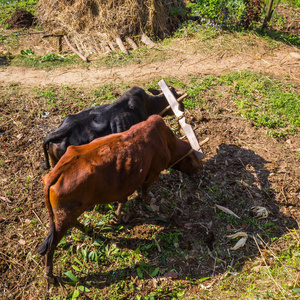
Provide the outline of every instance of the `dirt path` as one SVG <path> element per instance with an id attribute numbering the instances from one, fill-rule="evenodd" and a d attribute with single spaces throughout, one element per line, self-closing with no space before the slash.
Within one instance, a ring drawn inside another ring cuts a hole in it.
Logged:
<path id="1" fill-rule="evenodd" d="M 145 64 L 137 64 L 120 67 L 111 68 L 97 67 L 91 66 L 84 69 L 65 69 L 60 68 L 49 71 L 24 68 L 11 67 L 0 70 L 0 85 L 15 84 L 30 86 L 54 86 L 58 85 L 73 86 L 92 86 L 118 82 L 138 84 L 138 82 L 147 80 L 147 78 L 173 76 L 185 76 L 192 73 L 209 74 L 218 74 L 226 72 L 248 70 L 256 72 L 262 71 L 282 78 L 288 75 L 292 79 L 299 84 L 300 80 L 300 51 L 294 48 L 285 48 L 284 50 L 276 51 L 261 58 L 254 57 L 250 54 L 244 55 L 237 55 L 229 57 L 210 57 L 199 54 L 190 54 L 180 53 L 173 58 L 160 62 Z"/>

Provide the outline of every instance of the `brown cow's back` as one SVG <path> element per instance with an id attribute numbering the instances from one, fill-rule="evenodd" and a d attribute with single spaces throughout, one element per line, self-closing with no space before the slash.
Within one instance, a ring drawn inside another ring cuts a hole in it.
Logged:
<path id="1" fill-rule="evenodd" d="M 110 135 L 110 136 L 99 138 L 86 145 L 78 146 L 70 146 L 65 154 L 51 172 L 44 178 L 48 185 L 48 179 L 60 177 L 50 189 L 50 198 L 53 209 L 65 208 L 68 203 L 72 202 L 70 209 L 75 209 L 76 204 L 72 199 L 82 199 L 78 205 L 81 210 L 94 205 L 96 197 L 98 203 L 108 203 L 122 200 L 126 198 L 136 190 L 146 179 L 149 174 L 159 174 L 162 169 L 166 168 L 169 163 L 171 158 L 167 143 L 168 137 L 168 129 L 161 118 L 154 116 L 148 121 L 143 122 L 132 127 L 132 129 L 123 133 Z M 150 122 L 153 117 L 154 122 Z"/>

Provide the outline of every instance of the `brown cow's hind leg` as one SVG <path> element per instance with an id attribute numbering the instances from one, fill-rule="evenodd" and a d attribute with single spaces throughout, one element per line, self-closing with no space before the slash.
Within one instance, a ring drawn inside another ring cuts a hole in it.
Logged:
<path id="1" fill-rule="evenodd" d="M 52 244 L 50 249 L 47 252 L 45 260 L 45 267 L 44 276 L 50 284 L 55 282 L 55 278 L 53 276 L 53 256 L 57 245 L 66 233 L 69 226 L 65 226 L 63 227 L 59 227 L 59 230 L 56 230 L 55 233 L 55 238 Z"/>

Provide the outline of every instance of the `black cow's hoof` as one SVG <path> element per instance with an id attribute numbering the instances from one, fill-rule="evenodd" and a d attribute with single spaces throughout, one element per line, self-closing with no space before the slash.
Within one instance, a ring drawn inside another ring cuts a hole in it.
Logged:
<path id="1" fill-rule="evenodd" d="M 109 221 L 109 225 L 113 226 L 120 225 L 121 221 L 121 217 L 116 216 L 111 220 Z"/>
<path id="2" fill-rule="evenodd" d="M 44 161 L 40 163 L 41 168 L 44 170 L 50 169 L 46 166 L 46 163 Z"/>
<path id="3" fill-rule="evenodd" d="M 47 281 L 48 284 L 54 284 L 58 283 L 58 279 L 54 276 L 52 275 L 50 276 L 45 274 L 44 277 Z"/>

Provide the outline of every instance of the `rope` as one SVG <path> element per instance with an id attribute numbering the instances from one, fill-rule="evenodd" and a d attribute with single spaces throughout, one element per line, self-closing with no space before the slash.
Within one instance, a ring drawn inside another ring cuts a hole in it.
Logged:
<path id="1" fill-rule="evenodd" d="M 194 149 L 190 149 L 186 154 L 174 163 L 170 166 L 165 169 L 167 169 L 171 168 L 180 161 L 186 157 L 194 151 Z"/>

